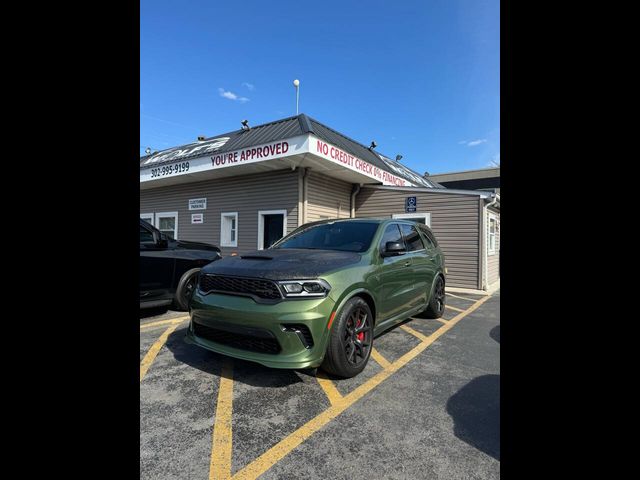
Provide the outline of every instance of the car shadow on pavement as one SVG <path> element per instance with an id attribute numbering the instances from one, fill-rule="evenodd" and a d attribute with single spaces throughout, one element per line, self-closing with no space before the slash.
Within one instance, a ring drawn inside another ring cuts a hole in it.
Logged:
<path id="1" fill-rule="evenodd" d="M 491 338 L 495 340 L 496 342 L 500 343 L 500 325 L 497 325 L 491 330 L 489 334 Z"/>
<path id="2" fill-rule="evenodd" d="M 299 375 L 303 374 L 293 370 L 272 369 L 257 363 L 233 358 L 234 381 L 258 387 L 283 388 L 303 381 Z M 212 352 L 193 344 L 189 344 L 184 341 L 185 329 L 180 329 L 171 334 L 167 339 L 166 348 L 171 352 L 177 361 L 212 375 L 220 375 L 222 365 L 226 359 L 230 358 L 218 353 Z"/>
<path id="3" fill-rule="evenodd" d="M 472 380 L 450 397 L 447 403 L 447 411 L 454 421 L 454 432 L 455 436 L 477 449 L 500 461 L 500 375 L 483 375 Z"/>

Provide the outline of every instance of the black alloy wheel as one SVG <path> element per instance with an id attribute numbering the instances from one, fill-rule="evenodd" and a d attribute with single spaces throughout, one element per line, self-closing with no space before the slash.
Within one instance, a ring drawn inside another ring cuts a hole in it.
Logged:
<path id="1" fill-rule="evenodd" d="M 361 307 L 355 307 L 347 319 L 343 333 L 343 342 L 345 355 L 348 362 L 353 366 L 358 367 L 368 359 L 371 347 L 371 341 L 372 331 L 370 315 Z"/>
<path id="2" fill-rule="evenodd" d="M 433 293 L 429 301 L 425 314 L 426 318 L 441 318 L 444 312 L 446 303 L 445 288 L 445 282 L 442 276 L 439 275 L 434 282 L 436 282 L 433 289 Z"/>

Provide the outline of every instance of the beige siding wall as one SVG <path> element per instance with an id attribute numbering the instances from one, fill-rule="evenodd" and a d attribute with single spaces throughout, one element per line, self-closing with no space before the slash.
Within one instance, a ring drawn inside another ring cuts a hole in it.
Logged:
<path id="1" fill-rule="evenodd" d="M 182 240 L 200 241 L 220 245 L 220 225 L 222 212 L 238 212 L 238 247 L 221 247 L 224 256 L 234 252 L 241 254 L 257 249 L 258 229 L 258 211 L 287 209 L 287 233 L 298 227 L 298 172 L 282 171 L 227 178 L 140 191 L 140 213 L 178 212 L 178 238 Z M 188 211 L 188 200 L 194 198 L 207 198 L 207 210 Z M 191 225 L 191 213 L 204 213 L 204 223 Z"/>
<path id="2" fill-rule="evenodd" d="M 446 258 L 446 265 L 448 270 L 447 284 L 454 287 L 481 288 L 479 280 L 479 238 L 480 211 L 478 196 L 472 195 L 398 191 L 363 188 L 356 198 L 356 217 L 389 217 L 393 214 L 401 214 L 405 212 L 405 199 L 409 196 L 417 196 L 417 213 L 431 213 L 431 227 Z"/>
<path id="3" fill-rule="evenodd" d="M 486 223 L 487 227 L 486 231 L 487 237 L 486 241 L 487 249 L 487 264 L 488 270 L 487 279 L 489 286 L 499 279 L 499 263 L 500 255 L 499 257 L 500 245 L 500 213 L 493 210 L 487 209 L 487 214 Z M 489 217 L 491 216 L 495 217 L 497 221 L 495 254 L 488 253 L 489 237 Z"/>
<path id="4" fill-rule="evenodd" d="M 350 183 L 339 180 L 320 174 L 316 172 L 310 171 L 307 178 L 307 222 L 315 221 L 330 218 L 350 218 L 350 198 L 352 187 Z"/>

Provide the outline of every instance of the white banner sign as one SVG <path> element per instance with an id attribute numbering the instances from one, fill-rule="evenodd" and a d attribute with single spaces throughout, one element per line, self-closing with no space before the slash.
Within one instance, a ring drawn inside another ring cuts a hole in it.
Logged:
<path id="1" fill-rule="evenodd" d="M 205 198 L 199 198 L 197 199 L 189 199 L 188 203 L 189 207 L 189 210 L 206 210 L 207 206 L 207 199 Z"/>
<path id="2" fill-rule="evenodd" d="M 209 156 L 185 159 L 172 163 L 148 167 L 140 170 L 140 183 L 144 182 L 212 170 L 259 162 L 308 152 L 308 135 L 303 135 L 294 138 L 234 151 L 221 153 L 215 153 Z"/>
<path id="3" fill-rule="evenodd" d="M 166 178 L 230 167 L 286 157 L 293 155 L 309 153 L 371 178 L 385 185 L 400 186 L 415 186 L 415 184 L 359 158 L 310 134 L 305 134 L 297 137 L 230 152 L 213 153 L 208 156 L 179 160 L 175 162 L 142 168 L 140 172 L 140 183 Z M 192 201 L 205 200 L 204 209 L 206 208 L 206 199 L 194 199 L 189 201 L 189 210 L 196 210 L 191 205 Z"/>
<path id="4" fill-rule="evenodd" d="M 390 173 L 340 149 L 313 136 L 310 136 L 309 143 L 309 149 L 310 153 L 320 156 L 334 163 L 339 164 L 347 168 L 375 179 L 379 181 L 384 185 L 405 186 L 414 186 L 411 182 Z"/>

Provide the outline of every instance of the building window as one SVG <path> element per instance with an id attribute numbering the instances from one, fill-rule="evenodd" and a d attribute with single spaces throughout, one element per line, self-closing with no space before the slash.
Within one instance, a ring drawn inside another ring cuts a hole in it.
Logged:
<path id="1" fill-rule="evenodd" d="M 164 212 L 160 213 L 156 213 L 155 218 L 156 223 L 155 225 L 158 230 L 165 234 L 174 239 L 178 239 L 178 212 Z"/>
<path id="2" fill-rule="evenodd" d="M 496 254 L 496 230 L 497 220 L 494 216 L 489 216 L 488 242 L 488 250 L 489 254 Z"/>
<path id="3" fill-rule="evenodd" d="M 220 244 L 224 247 L 237 247 L 238 227 L 238 212 L 227 212 L 221 214 L 221 227 Z"/>
<path id="4" fill-rule="evenodd" d="M 152 213 L 141 213 L 140 215 L 140 219 L 147 221 L 149 224 L 154 225 L 154 214 Z"/>
<path id="5" fill-rule="evenodd" d="M 431 213 L 424 212 L 426 213 L 419 213 L 397 214 L 393 214 L 392 217 L 394 219 L 403 219 L 425 224 L 426 226 L 431 227 Z"/>

